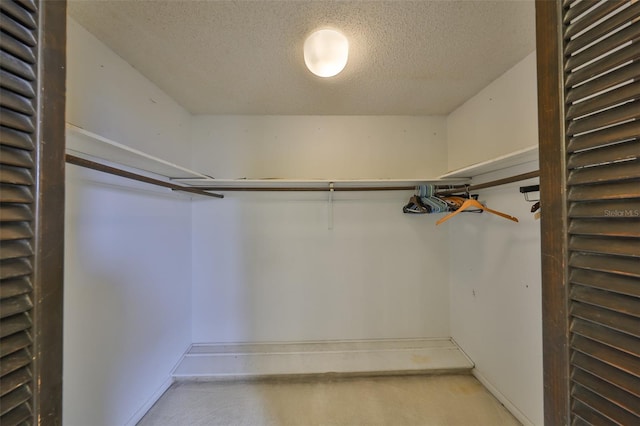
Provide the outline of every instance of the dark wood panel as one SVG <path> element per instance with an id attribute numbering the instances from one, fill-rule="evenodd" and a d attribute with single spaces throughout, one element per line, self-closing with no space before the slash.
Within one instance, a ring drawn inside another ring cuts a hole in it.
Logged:
<path id="1" fill-rule="evenodd" d="M 569 249 L 573 252 L 577 251 L 589 253 L 609 255 L 615 255 L 635 257 L 640 257 L 637 240 L 626 238 L 606 238 L 586 236 L 577 236 L 575 235 L 570 238 Z M 636 284 L 640 287 L 640 281 Z"/>
<path id="2" fill-rule="evenodd" d="M 537 61 L 538 121 L 541 204 L 545 206 L 541 221 L 541 262 L 543 341 L 544 417 L 544 423 L 548 425 L 565 425 L 569 423 L 569 389 L 568 326 L 566 269 L 567 259 L 566 176 L 566 140 L 562 102 L 564 90 L 564 77 L 559 71 L 563 65 L 560 60 L 563 51 L 562 42 L 558 36 L 562 23 L 559 3 L 550 1 L 536 1 L 536 49 Z"/>
<path id="3" fill-rule="evenodd" d="M 632 63 L 631 65 L 627 65 L 570 89 L 567 96 L 567 100 L 568 104 L 575 102 L 593 95 L 593 98 L 584 100 L 587 104 L 581 105 L 582 103 L 571 105 L 568 110 L 571 111 L 571 107 L 582 108 L 590 108 L 590 103 L 592 102 L 608 104 L 610 100 L 601 100 L 606 95 L 614 90 L 594 96 L 599 93 L 605 90 L 611 89 L 616 86 L 626 82 L 629 83 L 617 89 L 617 96 L 624 98 L 631 96 L 634 90 L 633 85 L 629 80 L 637 77 L 640 73 L 640 64 L 636 63 Z M 570 134 L 579 133 L 581 131 L 575 131 L 570 130 Z"/>

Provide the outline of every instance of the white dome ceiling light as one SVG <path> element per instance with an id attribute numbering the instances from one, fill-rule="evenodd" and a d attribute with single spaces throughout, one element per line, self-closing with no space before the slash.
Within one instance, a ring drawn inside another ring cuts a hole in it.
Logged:
<path id="1" fill-rule="evenodd" d="M 329 29 L 323 29 L 314 32 L 307 38 L 304 44 L 304 56 L 305 64 L 312 73 L 320 77 L 331 77 L 336 75 L 342 71 L 346 65 L 348 58 L 349 43 L 346 37 L 341 33 L 335 30 Z"/>

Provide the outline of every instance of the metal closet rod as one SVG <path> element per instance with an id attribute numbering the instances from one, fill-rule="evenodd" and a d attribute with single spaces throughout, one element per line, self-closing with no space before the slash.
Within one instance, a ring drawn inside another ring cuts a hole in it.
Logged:
<path id="1" fill-rule="evenodd" d="M 72 164 L 110 174 L 162 187 L 168 188 L 173 190 L 186 192 L 216 198 L 224 198 L 225 195 L 208 192 L 200 188 L 196 188 L 186 187 L 155 179 L 151 178 L 112 167 L 92 161 L 68 154 L 65 155 L 66 162 Z"/>
<path id="2" fill-rule="evenodd" d="M 270 186 L 248 187 L 220 186 L 211 186 L 209 187 L 197 187 L 202 190 L 229 191 L 273 192 L 324 192 L 332 190 L 335 191 L 381 191 L 414 190 L 416 186 L 378 186 L 356 187 L 336 187 L 330 188 L 329 186 L 323 187 L 280 187 Z M 446 195 L 458 193 L 469 190 L 469 191 L 478 190 L 520 181 L 532 178 L 539 177 L 539 170 L 534 171 L 476 185 L 460 185 L 453 188 L 440 190 L 436 191 L 438 195 Z"/>

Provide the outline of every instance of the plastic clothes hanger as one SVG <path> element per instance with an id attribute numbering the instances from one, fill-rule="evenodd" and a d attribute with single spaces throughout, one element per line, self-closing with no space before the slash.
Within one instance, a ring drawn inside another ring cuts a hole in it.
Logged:
<path id="1" fill-rule="evenodd" d="M 520 221 L 515 217 L 486 207 L 476 200 L 472 198 L 465 201 L 457 210 L 440 219 L 436 222 L 436 226 L 448 220 L 459 213 L 470 207 L 473 207 L 502 217 L 516 222 Z"/>

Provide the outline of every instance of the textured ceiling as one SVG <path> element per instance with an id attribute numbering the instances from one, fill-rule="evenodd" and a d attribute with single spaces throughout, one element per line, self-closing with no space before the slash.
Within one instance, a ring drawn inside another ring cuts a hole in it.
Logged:
<path id="1" fill-rule="evenodd" d="M 193 114 L 249 114 L 424 115 L 449 113 L 535 49 L 534 1 L 310 1 L 69 1 L 70 15 Z M 345 70 L 336 77 L 324 79 L 314 76 L 304 66 L 302 48 L 305 37 L 319 27 L 335 27 L 350 39 L 350 57 Z"/>

